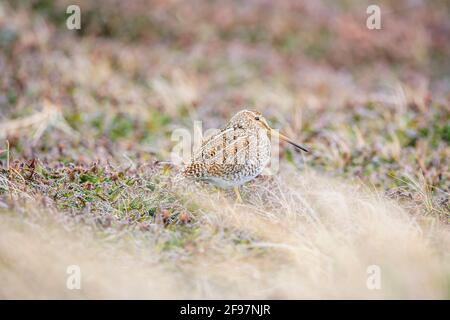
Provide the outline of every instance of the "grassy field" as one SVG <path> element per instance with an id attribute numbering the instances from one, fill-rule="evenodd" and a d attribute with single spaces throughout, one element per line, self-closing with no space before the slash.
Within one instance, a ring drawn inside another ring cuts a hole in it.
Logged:
<path id="1" fill-rule="evenodd" d="M 382 11 L 382 30 L 366 29 L 366 7 L 374 1 L 230 1 L 80 1 L 82 28 L 78 31 L 66 29 L 66 7 L 74 1 L 33 0 L 0 2 L 0 284 L 0 298 L 399 298 L 450 298 L 450 26 L 448 1 L 378 1 Z M 244 108 L 261 111 L 273 126 L 311 149 L 308 154 L 299 153 L 285 144 L 280 151 L 280 171 L 275 175 L 262 175 L 242 188 L 243 203 L 236 203 L 233 193 L 199 183 L 176 179 L 179 167 L 168 164 L 174 144 L 172 132 L 182 127 L 192 131 L 194 120 L 202 120 L 203 129 L 222 127 L 233 114 Z M 82 290 L 66 289 L 66 267 L 79 264 L 82 275 Z M 372 291 L 367 287 L 368 267 L 375 265 L 381 269 L 381 289 Z"/>

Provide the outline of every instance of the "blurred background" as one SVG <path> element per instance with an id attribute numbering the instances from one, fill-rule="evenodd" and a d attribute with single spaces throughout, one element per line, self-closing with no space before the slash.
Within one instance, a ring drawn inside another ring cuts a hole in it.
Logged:
<path id="1" fill-rule="evenodd" d="M 283 129 L 288 135 L 313 149 L 307 156 L 308 165 L 338 176 L 358 177 L 386 190 L 404 185 L 398 178 L 404 175 L 412 175 L 441 190 L 448 190 L 449 186 L 450 13 L 449 1 L 294 1 L 156 1 L 134 0 L 76 1 L 81 9 L 81 30 L 68 30 L 66 9 L 73 1 L 56 0 L 2 1 L 0 8 L 0 138 L 9 141 L 12 159 L 40 157 L 43 161 L 88 162 L 101 158 L 116 162 L 122 153 L 135 160 L 168 159 L 173 143 L 170 138 L 172 130 L 179 127 L 192 128 L 192 120 L 202 120 L 204 129 L 221 127 L 233 113 L 245 107 L 263 112 L 274 127 Z M 366 28 L 367 6 L 376 3 L 381 9 L 381 31 Z M 281 156 L 296 166 L 303 167 L 301 156 L 286 148 Z M 3 153 L 0 159 L 4 165 L 7 156 Z"/>
<path id="2" fill-rule="evenodd" d="M 4 127 L 0 135 L 8 136 L 13 152 L 29 157 L 38 152 L 44 157 L 61 157 L 55 141 L 70 147 L 70 157 L 96 158 L 96 149 L 108 154 L 131 149 L 133 157 L 139 157 L 139 151 L 166 159 L 171 146 L 170 133 L 177 126 L 192 126 L 192 119 L 203 119 L 204 128 L 219 127 L 235 112 L 245 107 L 262 111 L 276 128 L 282 127 L 295 139 L 313 146 L 311 164 L 334 172 L 370 176 L 382 161 L 390 171 L 405 170 L 416 172 L 418 168 L 428 174 L 429 184 L 442 186 L 442 168 L 448 167 L 449 122 L 450 26 L 449 1 L 380 1 L 382 30 L 369 30 L 366 25 L 368 1 L 147 1 L 141 0 L 119 1 L 76 1 L 81 9 L 81 30 L 67 30 L 65 9 L 74 1 L 54 0 L 3 1 L 0 8 L 0 120 L 4 121 L 30 115 L 49 103 L 56 106 L 67 124 L 63 133 L 47 130 L 47 124 L 39 125 L 37 139 L 30 145 L 28 128 Z M 289 150 L 284 156 L 293 162 L 300 162 Z M 40 115 L 53 124 L 59 116 Z M 370 181 L 378 185 L 384 175 Z M 80 141 L 72 131 L 83 134 Z"/>
<path id="3" fill-rule="evenodd" d="M 0 1 L 0 297 L 188 298 L 448 298 L 450 294 L 450 232 L 450 0 L 357 1 L 299 1 L 289 0 L 275 1 L 15 0 Z M 232 196 L 206 188 L 193 191 L 173 179 L 177 170 L 158 161 L 170 159 L 173 130 L 180 128 L 192 129 L 194 120 L 202 120 L 203 130 L 222 127 L 235 112 L 244 108 L 260 110 L 272 125 L 312 151 L 303 155 L 286 146 L 281 152 L 282 170 L 275 176 L 261 176 L 241 188 L 245 204 L 236 205 Z M 69 291 L 64 285 L 67 265 L 76 263 L 82 266 L 84 291 Z M 383 275 L 383 290 L 367 290 L 367 266 L 379 264 Z M 376 4 L 381 8 L 381 30 L 368 30 L 366 7 Z M 68 30 L 66 7 L 75 4 L 81 8 L 81 30 Z"/>

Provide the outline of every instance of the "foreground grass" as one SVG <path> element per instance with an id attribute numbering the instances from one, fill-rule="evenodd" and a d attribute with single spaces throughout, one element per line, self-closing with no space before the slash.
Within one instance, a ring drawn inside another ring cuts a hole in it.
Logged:
<path id="1" fill-rule="evenodd" d="M 193 14 L 187 5 L 162 5 L 156 10 L 139 10 L 139 6 L 122 10 L 88 1 L 82 2 L 87 24 L 80 35 L 67 31 L 59 15 L 65 1 L 35 1 L 33 5 L 19 2 L 0 4 L 1 87 L 0 98 L 0 261 L 0 297 L 241 298 L 449 298 L 449 293 L 450 139 L 447 66 L 448 42 L 439 40 L 447 25 L 439 3 L 419 8 L 416 13 L 406 13 L 386 22 L 386 29 L 375 36 L 357 26 L 359 7 L 355 4 L 334 7 L 337 19 L 327 19 L 328 4 L 273 6 L 270 11 L 253 2 L 249 12 L 233 5 L 231 15 L 217 3 L 205 4 Z M 173 146 L 171 134 L 175 128 L 192 128 L 192 121 L 202 119 L 204 129 L 220 126 L 236 111 L 244 107 L 261 110 L 276 128 L 310 147 L 312 152 L 305 156 L 283 147 L 281 153 L 282 170 L 274 176 L 262 176 L 243 188 L 244 204 L 235 204 L 233 195 L 204 185 L 175 179 L 178 168 L 164 164 Z M 68 291 L 65 286 L 66 266 L 80 264 L 84 278 L 82 291 Z M 367 290 L 367 266 L 379 265 L 382 272 L 382 290 Z M 173 12 L 184 19 L 172 19 Z"/>
<path id="2" fill-rule="evenodd" d="M 105 223 L 93 205 L 91 213 L 75 209 L 73 218 L 66 217 L 70 212 L 62 213 L 57 201 L 45 209 L 36 207 L 35 198 L 30 202 L 20 190 L 11 192 L 21 204 L 14 214 L 3 208 L 1 218 L 1 261 L 0 270 L 3 285 L 0 294 L 4 297 L 74 297 L 199 298 L 399 298 L 449 298 L 450 279 L 448 248 L 450 237 L 444 227 L 425 219 L 417 220 L 395 203 L 361 186 L 351 186 L 311 172 L 300 175 L 285 168 L 281 175 L 264 181 L 245 190 L 246 204 L 237 204 L 226 194 L 200 186 L 182 184 L 173 188 L 174 197 L 185 200 L 185 206 L 196 206 L 196 210 L 190 219 L 185 221 L 178 215 L 158 210 L 154 215 L 138 215 L 139 208 L 123 215 L 114 200 L 109 200 L 109 222 Z M 82 291 L 70 291 L 65 288 L 64 275 L 67 265 L 79 264 L 86 281 Z M 382 273 L 382 286 L 380 290 L 369 290 L 366 286 L 368 266 L 378 265 Z M 135 194 L 147 195 L 135 185 L 132 189 Z M 27 276 L 34 279 L 33 287 L 28 284 Z M 118 202 L 126 202 L 125 198 L 118 197 Z"/>

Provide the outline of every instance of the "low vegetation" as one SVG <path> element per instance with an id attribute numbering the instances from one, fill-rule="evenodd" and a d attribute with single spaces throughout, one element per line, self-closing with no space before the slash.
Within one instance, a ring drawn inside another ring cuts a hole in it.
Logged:
<path id="1" fill-rule="evenodd" d="M 450 298 L 450 150 L 449 23 L 445 0 L 413 6 L 407 1 L 381 1 L 383 29 L 371 31 L 365 25 L 367 3 L 358 1 L 264 2 L 196 2 L 157 2 L 149 9 L 144 1 L 78 1 L 82 11 L 82 30 L 67 30 L 65 9 L 70 1 L 7 1 L 0 4 L 0 275 L 1 298 L 355 298 Z M 177 177 L 179 168 L 169 162 L 173 145 L 172 132 L 178 128 L 193 129 L 193 120 L 201 120 L 204 129 L 221 127 L 236 111 L 245 108 L 260 110 L 272 124 L 311 149 L 306 155 L 285 146 L 280 150 L 281 168 L 275 175 L 263 175 L 242 187 L 243 204 L 236 203 L 233 193 Z M 82 290 L 68 290 L 65 285 L 66 267 L 79 264 L 83 275 Z M 382 283 L 380 291 L 367 289 L 368 266 L 380 266 Z"/>

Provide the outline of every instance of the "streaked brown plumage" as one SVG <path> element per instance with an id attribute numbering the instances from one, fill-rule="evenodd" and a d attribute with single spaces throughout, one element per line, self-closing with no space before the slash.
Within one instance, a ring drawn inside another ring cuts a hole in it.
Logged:
<path id="1" fill-rule="evenodd" d="M 203 141 L 201 148 L 192 158 L 191 162 L 186 166 L 182 172 L 183 176 L 197 178 L 214 184 L 220 187 L 225 188 L 235 187 L 243 184 L 253 179 L 261 173 L 270 159 L 270 140 L 269 135 L 275 133 L 281 138 L 301 149 L 307 151 L 284 136 L 271 129 L 262 115 L 258 112 L 246 110 L 242 110 L 236 114 L 220 132 Z"/>

